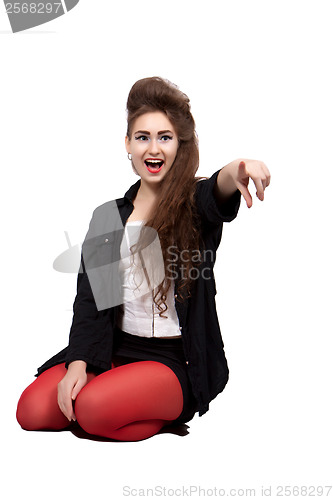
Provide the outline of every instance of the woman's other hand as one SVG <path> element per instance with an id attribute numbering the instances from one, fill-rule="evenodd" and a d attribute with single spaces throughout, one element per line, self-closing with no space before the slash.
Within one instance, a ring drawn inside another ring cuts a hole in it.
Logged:
<path id="1" fill-rule="evenodd" d="M 87 363 L 83 361 L 79 360 L 78 361 L 74 361 L 69 364 L 67 372 L 64 378 L 58 383 L 58 404 L 60 409 L 69 421 L 73 420 L 77 421 L 73 409 L 73 402 L 81 390 L 87 383 L 87 375 L 86 371 Z"/>

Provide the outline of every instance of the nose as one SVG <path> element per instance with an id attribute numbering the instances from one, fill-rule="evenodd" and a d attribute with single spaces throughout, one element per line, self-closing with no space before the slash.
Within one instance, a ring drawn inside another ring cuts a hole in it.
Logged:
<path id="1" fill-rule="evenodd" d="M 155 138 L 151 138 L 151 139 L 149 142 L 149 153 L 150 155 L 155 157 L 158 156 L 161 150 L 160 149 L 160 145 L 157 139 Z"/>

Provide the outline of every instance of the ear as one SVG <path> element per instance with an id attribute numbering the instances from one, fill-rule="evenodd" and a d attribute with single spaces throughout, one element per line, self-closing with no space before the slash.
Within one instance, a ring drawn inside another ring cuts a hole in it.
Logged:
<path id="1" fill-rule="evenodd" d="M 127 153 L 128 153 L 132 152 L 130 150 L 130 140 L 128 136 L 126 134 L 125 139 L 125 146 Z"/>

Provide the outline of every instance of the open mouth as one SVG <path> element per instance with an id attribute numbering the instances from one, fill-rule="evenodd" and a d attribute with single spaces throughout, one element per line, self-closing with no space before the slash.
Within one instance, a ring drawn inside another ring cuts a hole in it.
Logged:
<path id="1" fill-rule="evenodd" d="M 163 160 L 155 159 L 146 159 L 145 162 L 145 164 L 149 172 L 154 173 L 156 173 L 160 171 L 164 163 L 164 161 Z"/>

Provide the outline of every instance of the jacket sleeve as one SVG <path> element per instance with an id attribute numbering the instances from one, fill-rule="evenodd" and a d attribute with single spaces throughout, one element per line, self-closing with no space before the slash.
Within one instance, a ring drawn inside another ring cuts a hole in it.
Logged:
<path id="1" fill-rule="evenodd" d="M 195 196 L 198 213 L 203 220 L 207 223 L 215 225 L 218 225 L 224 222 L 230 222 L 236 218 L 240 206 L 241 194 L 238 189 L 225 203 L 221 203 L 216 200 L 213 190 L 217 181 L 217 177 L 220 171 L 220 169 L 209 178 L 197 182 L 197 187 Z"/>
<path id="2" fill-rule="evenodd" d="M 77 360 L 84 360 L 91 368 L 103 371 L 111 369 L 112 345 L 113 332 L 112 325 L 112 308 L 98 310 L 95 301 L 93 293 L 85 267 L 82 252 L 81 255 L 81 265 L 77 279 L 77 292 L 73 306 L 73 318 L 69 336 L 69 343 L 66 356 L 66 368 L 70 362 Z M 90 226 L 92 225 L 92 220 Z"/>
<path id="3" fill-rule="evenodd" d="M 112 335 L 111 312 L 109 308 L 98 312 L 95 302 L 87 274 L 85 273 L 79 273 L 77 281 L 77 292 L 73 307 L 73 318 L 69 336 L 69 343 L 66 358 L 66 367 L 68 367 L 69 363 L 76 360 L 83 360 L 93 368 L 97 368 L 104 371 L 111 368 L 112 344 Z"/>

